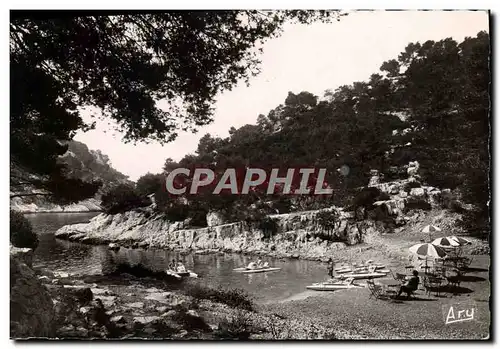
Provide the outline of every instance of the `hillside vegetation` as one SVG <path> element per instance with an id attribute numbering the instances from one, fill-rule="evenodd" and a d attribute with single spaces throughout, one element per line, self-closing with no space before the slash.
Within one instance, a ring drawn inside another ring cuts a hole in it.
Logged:
<path id="1" fill-rule="evenodd" d="M 211 210 L 221 210 L 229 221 L 248 219 L 260 214 L 329 207 L 333 204 L 340 206 L 351 205 L 360 199 L 359 189 L 367 184 L 375 169 L 380 175 L 382 182 L 406 178 L 410 161 L 420 162 L 420 174 L 416 176 L 418 184 L 451 189 L 460 201 L 469 205 L 464 212 L 463 228 L 472 234 L 486 236 L 489 232 L 489 151 L 489 35 L 482 31 L 475 37 L 468 37 L 461 44 L 449 38 L 443 40 L 411 43 L 394 59 L 385 62 L 367 81 L 358 82 L 327 91 L 321 98 L 305 91 L 297 94 L 290 92 L 284 102 L 265 115 L 259 115 L 256 124 L 230 129 L 227 138 L 214 137 L 207 133 L 200 141 L 196 153 L 187 155 L 179 163 L 167 158 L 163 174 L 148 174 L 138 180 L 135 194 L 144 196 L 155 192 L 157 209 L 178 220 L 188 217 L 196 219 Z M 319 197 L 271 195 L 256 191 L 249 195 L 211 195 L 210 190 L 195 196 L 186 195 L 174 199 L 164 191 L 165 175 L 177 167 L 209 167 L 219 173 L 229 167 L 314 167 L 328 169 L 327 182 L 335 190 L 333 195 Z M 109 194 L 111 208 L 116 193 Z"/>

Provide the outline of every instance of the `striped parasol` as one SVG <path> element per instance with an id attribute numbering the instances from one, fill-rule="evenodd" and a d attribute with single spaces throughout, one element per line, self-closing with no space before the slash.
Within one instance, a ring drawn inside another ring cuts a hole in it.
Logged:
<path id="1" fill-rule="evenodd" d="M 439 232 L 442 230 L 438 227 L 433 225 L 426 225 L 422 230 L 423 233 L 430 233 Z"/>
<path id="2" fill-rule="evenodd" d="M 456 247 L 460 246 L 460 243 L 450 237 L 440 237 L 442 238 L 438 238 L 433 241 L 432 242 L 433 245 L 442 247 L 447 248 L 452 247 Z"/>
<path id="3" fill-rule="evenodd" d="M 447 238 L 451 239 L 457 242 L 461 245 L 471 244 L 472 242 L 464 238 L 456 236 L 448 236 Z"/>
<path id="4" fill-rule="evenodd" d="M 434 244 L 426 243 L 421 243 L 413 246 L 409 248 L 409 250 L 419 256 L 423 257 L 442 258 L 446 256 L 446 252 L 442 247 L 433 245 Z"/>

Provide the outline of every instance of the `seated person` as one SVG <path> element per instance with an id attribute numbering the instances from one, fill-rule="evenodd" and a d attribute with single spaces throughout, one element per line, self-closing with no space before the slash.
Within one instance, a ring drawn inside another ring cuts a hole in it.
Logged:
<path id="1" fill-rule="evenodd" d="M 168 268 L 170 270 L 176 270 L 177 266 L 176 260 L 175 259 L 170 262 L 172 263 L 169 263 Z"/>
<path id="2" fill-rule="evenodd" d="M 418 276 L 418 272 L 415 270 L 413 270 L 413 276 L 403 285 L 401 287 L 396 297 L 397 299 L 403 292 L 407 293 L 407 297 L 409 298 L 410 294 L 416 290 L 420 281 Z"/>
<path id="3" fill-rule="evenodd" d="M 257 268 L 257 264 L 254 262 L 252 262 L 248 264 L 247 269 L 255 269 Z"/>
<path id="4" fill-rule="evenodd" d="M 177 267 L 177 271 L 180 273 L 182 273 L 186 272 L 186 269 L 184 265 L 180 262 L 179 262 Z"/>
<path id="5" fill-rule="evenodd" d="M 261 268 L 262 266 L 262 260 L 260 259 L 258 259 L 256 263 L 258 268 Z"/>
<path id="6" fill-rule="evenodd" d="M 266 262 L 263 264 L 263 268 L 269 268 L 269 264 L 270 263 Z"/>

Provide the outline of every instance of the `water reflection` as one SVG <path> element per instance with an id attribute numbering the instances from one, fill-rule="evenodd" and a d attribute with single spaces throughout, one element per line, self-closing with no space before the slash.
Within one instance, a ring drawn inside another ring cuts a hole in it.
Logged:
<path id="1" fill-rule="evenodd" d="M 141 264 L 155 271 L 165 270 L 172 259 L 180 260 L 190 269 L 199 275 L 199 282 L 213 287 L 236 288 L 242 288 L 254 296 L 257 301 L 268 301 L 284 299 L 305 291 L 305 286 L 317 281 L 324 280 L 326 276 L 326 267 L 322 264 L 308 261 L 292 260 L 287 261 L 261 257 L 263 262 L 269 262 L 270 266 L 281 267 L 281 271 L 266 273 L 248 274 L 236 273 L 232 269 L 248 265 L 251 261 L 255 261 L 258 257 L 233 254 L 218 255 L 214 254 L 208 255 L 181 255 L 172 251 L 153 249 L 147 250 L 122 248 L 116 252 L 108 250 L 107 246 L 94 246 L 59 240 L 55 238 L 53 233 L 63 225 L 87 220 L 96 214 L 39 214 L 28 217 L 39 234 L 41 243 L 35 252 L 34 266 L 43 266 L 54 271 L 62 271 L 85 275 L 102 273 L 117 263 L 126 263 L 130 265 Z"/>

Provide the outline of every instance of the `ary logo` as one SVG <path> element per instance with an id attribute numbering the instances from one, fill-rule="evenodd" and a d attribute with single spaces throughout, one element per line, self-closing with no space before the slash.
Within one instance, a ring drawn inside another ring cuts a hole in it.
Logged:
<path id="1" fill-rule="evenodd" d="M 473 303 L 467 303 L 465 304 L 450 304 L 443 306 L 443 313 L 445 320 L 445 324 L 450 324 L 459 322 L 470 321 L 476 319 L 478 314 L 476 305 Z"/>

